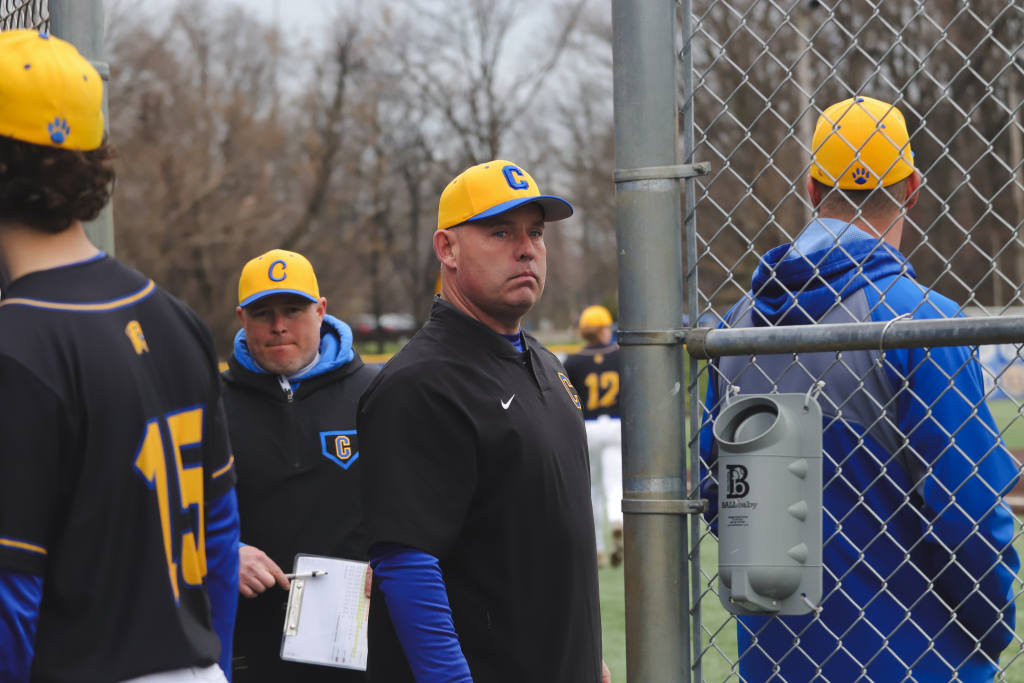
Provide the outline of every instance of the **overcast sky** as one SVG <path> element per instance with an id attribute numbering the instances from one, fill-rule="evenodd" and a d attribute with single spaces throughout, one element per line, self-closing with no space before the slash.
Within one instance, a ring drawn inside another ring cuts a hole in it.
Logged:
<path id="1" fill-rule="evenodd" d="M 317 39 L 328 34 L 323 24 L 337 13 L 337 8 L 351 4 L 353 0 L 212 0 L 222 5 L 228 2 L 245 7 L 254 15 L 271 22 L 276 22 L 286 32 L 295 32 L 303 37 Z M 180 0 L 107 0 L 106 6 L 116 5 L 129 11 L 134 7 L 143 8 L 147 12 L 165 11 L 177 5 Z M 112 6 L 107 13 L 115 12 Z"/>

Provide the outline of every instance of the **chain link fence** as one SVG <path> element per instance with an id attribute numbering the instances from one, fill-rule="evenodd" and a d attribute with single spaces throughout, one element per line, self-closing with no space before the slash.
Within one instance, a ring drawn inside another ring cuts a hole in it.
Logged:
<path id="1" fill-rule="evenodd" d="M 0 0 L 0 30 L 4 30 L 24 28 L 43 29 L 48 28 L 49 13 L 47 0 Z"/>
<path id="2" fill-rule="evenodd" d="M 830 323 L 895 326 L 891 321 L 963 317 L 947 329 L 964 334 L 994 318 L 1020 315 L 1024 280 L 1024 129 L 1020 112 L 1024 80 L 1024 8 L 1011 0 L 980 0 L 940 3 L 857 0 L 683 0 L 681 71 L 692 73 L 693 89 L 682 92 L 682 109 L 692 111 L 693 161 L 710 162 L 711 173 L 690 181 L 696 199 L 687 209 L 687 277 L 689 320 L 711 320 L 725 328 Z M 803 617 L 731 617 L 720 604 L 714 514 L 692 519 L 690 529 L 693 680 L 974 680 L 994 675 L 999 680 L 1024 681 L 1022 627 L 1013 632 L 1008 607 L 1023 594 L 1017 559 L 1005 544 L 1023 549 L 1020 520 L 1024 504 L 1014 487 L 1024 452 L 1024 363 L 1021 345 L 845 350 L 822 341 L 813 351 L 781 353 L 754 340 L 745 354 L 690 362 L 689 497 L 712 497 L 719 493 L 709 427 L 729 393 L 807 392 L 824 380 L 819 400 L 824 414 L 824 597 L 819 611 Z M 872 268 L 887 250 L 877 246 L 867 254 L 842 235 L 834 235 L 824 256 L 806 249 L 807 272 L 796 278 L 768 252 L 797 239 L 816 214 L 806 190 L 815 121 L 830 104 L 862 95 L 894 103 L 906 116 L 914 162 L 923 180 L 916 205 L 907 213 L 893 271 L 879 277 Z M 846 267 L 849 276 L 841 281 L 830 269 Z M 816 336 L 814 328 L 805 328 L 804 343 Z"/>

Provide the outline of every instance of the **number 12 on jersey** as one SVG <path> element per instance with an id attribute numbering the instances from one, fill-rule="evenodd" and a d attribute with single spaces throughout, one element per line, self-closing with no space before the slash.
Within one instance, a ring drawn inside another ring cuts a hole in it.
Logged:
<path id="1" fill-rule="evenodd" d="M 585 377 L 585 383 L 587 391 L 587 410 L 593 410 L 613 406 L 618 398 L 619 388 L 619 373 L 615 371 L 605 371 L 600 373 L 592 372 Z"/>
<path id="2" fill-rule="evenodd" d="M 144 435 L 134 462 L 135 467 L 156 495 L 163 542 L 170 582 L 176 605 L 180 600 L 179 573 L 186 586 L 200 586 L 207 573 L 202 466 L 198 464 L 187 467 L 183 466 L 181 453 L 182 449 L 200 445 L 202 440 L 203 407 L 167 413 L 163 418 L 150 419 L 146 424 Z M 177 501 L 172 500 L 172 479 L 177 482 Z M 180 512 L 176 514 L 170 509 L 174 502 L 180 503 Z M 179 550 L 175 552 L 176 538 L 180 538 Z M 165 425 L 165 430 L 161 430 L 161 422 Z M 168 436 L 167 444 L 163 432 Z"/>

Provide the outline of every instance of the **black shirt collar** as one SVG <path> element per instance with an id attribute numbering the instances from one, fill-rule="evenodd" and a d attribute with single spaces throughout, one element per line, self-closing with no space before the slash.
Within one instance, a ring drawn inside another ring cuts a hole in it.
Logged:
<path id="1" fill-rule="evenodd" d="M 506 339 L 488 326 L 472 317 L 436 294 L 430 314 L 430 321 L 436 321 L 450 327 L 459 340 L 458 344 L 478 347 L 504 357 L 518 359 L 529 352 L 532 339 L 528 335 L 523 334 L 525 352 L 521 353 Z"/>

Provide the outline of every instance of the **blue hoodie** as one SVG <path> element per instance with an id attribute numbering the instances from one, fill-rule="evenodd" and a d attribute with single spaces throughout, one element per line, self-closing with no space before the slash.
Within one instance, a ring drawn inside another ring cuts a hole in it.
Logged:
<path id="1" fill-rule="evenodd" d="M 823 600 L 818 615 L 774 617 L 746 616 L 738 620 L 739 667 L 742 680 L 902 680 L 908 673 L 917 681 L 989 681 L 996 674 L 999 655 L 1011 640 L 1015 622 L 1012 584 L 1020 564 L 1012 545 L 1014 518 L 1001 498 L 1017 482 L 1017 467 L 1001 440 L 986 404 L 981 369 L 971 348 L 951 347 L 767 355 L 717 358 L 709 378 L 706 407 L 713 421 L 729 386 L 740 386 L 740 393 L 805 392 L 819 379 L 826 381 L 819 400 L 823 413 Z M 956 303 L 915 283 L 913 270 L 903 256 L 882 241 L 841 220 L 816 219 L 794 241 L 767 252 L 754 273 L 751 290 L 726 316 L 726 327 L 887 321 L 899 316 L 920 320 L 960 316 Z M 702 492 L 711 502 L 707 518 L 716 532 L 718 486 L 714 478 L 717 453 L 709 420 L 701 431 Z"/>
<path id="2" fill-rule="evenodd" d="M 350 362 L 355 354 L 352 346 L 353 338 L 350 326 L 334 316 L 326 314 L 321 324 L 321 339 L 318 355 L 313 365 L 288 378 L 293 390 L 298 388 L 301 381 L 325 374 Z M 267 374 L 267 371 L 257 364 L 250 354 L 246 340 L 244 328 L 238 331 L 234 340 L 234 356 L 243 367 L 255 373 Z"/>

